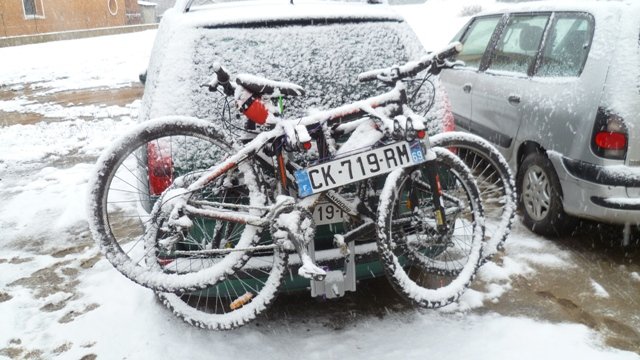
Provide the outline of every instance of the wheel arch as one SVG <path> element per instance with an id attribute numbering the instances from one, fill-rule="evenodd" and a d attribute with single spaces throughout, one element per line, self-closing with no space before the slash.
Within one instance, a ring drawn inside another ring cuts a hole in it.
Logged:
<path id="1" fill-rule="evenodd" d="M 521 167 L 522 162 L 523 162 L 527 155 L 531 153 L 536 152 L 544 154 L 547 151 L 539 143 L 532 141 L 524 141 L 519 147 L 517 151 L 516 158 L 517 171 L 519 172 Z"/>
<path id="2" fill-rule="evenodd" d="M 524 160 L 529 154 L 534 153 L 538 153 L 542 155 L 548 159 L 554 172 L 559 184 L 559 190 L 563 205 L 564 205 L 564 191 L 562 187 L 563 185 L 562 181 L 560 181 L 555 165 L 551 161 L 547 155 L 546 150 L 542 145 L 534 141 L 524 141 L 520 146 L 517 151 L 517 155 L 516 160 L 517 160 L 516 179 L 522 170 L 521 166 Z M 520 196 L 519 184 L 516 184 L 518 196 Z"/>

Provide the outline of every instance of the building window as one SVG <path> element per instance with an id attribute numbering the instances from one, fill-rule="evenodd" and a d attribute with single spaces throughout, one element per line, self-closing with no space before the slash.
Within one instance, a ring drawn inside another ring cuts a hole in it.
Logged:
<path id="1" fill-rule="evenodd" d="M 42 0 L 23 0 L 24 13 L 26 19 L 43 18 L 45 17 L 43 5 Z"/>

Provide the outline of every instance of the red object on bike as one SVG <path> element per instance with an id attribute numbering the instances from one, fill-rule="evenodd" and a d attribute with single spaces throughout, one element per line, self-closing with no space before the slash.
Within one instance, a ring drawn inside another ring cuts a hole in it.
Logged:
<path id="1" fill-rule="evenodd" d="M 248 118 L 255 123 L 262 125 L 265 123 L 269 113 L 264 104 L 258 98 L 251 97 L 247 101 L 243 106 L 243 114 Z"/>
<path id="2" fill-rule="evenodd" d="M 416 136 L 420 139 L 421 139 L 425 138 L 426 134 L 426 131 L 424 130 L 419 130 L 416 132 Z"/>
<path id="3" fill-rule="evenodd" d="M 159 195 L 170 186 L 173 180 L 173 164 L 172 159 L 168 151 L 166 152 L 162 151 L 162 147 L 161 140 L 147 144 L 147 159 L 149 182 L 149 188 L 151 195 Z"/>

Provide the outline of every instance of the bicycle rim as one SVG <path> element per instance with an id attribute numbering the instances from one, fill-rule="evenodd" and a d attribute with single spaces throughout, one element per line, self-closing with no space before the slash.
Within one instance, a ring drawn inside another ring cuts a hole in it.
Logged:
<path id="1" fill-rule="evenodd" d="M 512 173 L 506 161 L 497 149 L 485 140 L 469 133 L 457 132 L 446 132 L 434 136 L 430 138 L 432 146 L 446 147 L 456 153 L 461 160 L 468 166 L 477 183 L 479 190 L 484 212 L 486 229 L 485 236 L 486 245 L 483 254 L 484 260 L 490 259 L 502 246 L 509 234 L 515 219 L 517 207 L 515 185 Z"/>
<path id="2" fill-rule="evenodd" d="M 186 174 L 191 174 L 193 180 L 199 170 L 216 164 L 232 150 L 211 124 L 186 118 L 173 117 L 143 124 L 108 151 L 98 160 L 98 170 L 91 195 L 91 224 L 92 232 L 109 261 L 123 274 L 138 284 L 160 291 L 177 291 L 201 289 L 216 284 L 228 272 L 246 260 L 239 248 L 250 246 L 257 240 L 256 234 L 259 229 L 250 225 L 223 224 L 201 219 L 190 219 L 193 226 L 180 231 L 168 230 L 158 214 L 159 200 L 166 189 L 176 186 L 175 180 Z M 234 180 L 226 179 L 223 184 L 219 181 L 191 195 L 192 200 L 214 200 L 238 204 L 262 205 L 262 197 L 252 195 L 258 192 L 255 176 L 250 166 L 245 165 L 234 170 L 237 175 Z M 215 247 L 228 248 L 228 252 L 214 255 L 199 255 L 197 251 L 211 249 Z"/>
<path id="3" fill-rule="evenodd" d="M 410 301 L 427 308 L 441 307 L 456 301 L 472 280 L 481 258 L 483 231 L 482 205 L 479 200 L 477 188 L 468 170 L 460 160 L 444 149 L 433 148 L 439 157 L 431 164 L 439 174 L 443 189 L 443 203 L 449 230 L 445 233 L 438 233 L 433 208 L 431 191 L 424 179 L 423 168 L 419 167 L 411 169 L 397 170 L 389 176 L 382 192 L 378 217 L 379 235 L 378 246 L 385 273 L 396 290 Z"/>
<path id="4" fill-rule="evenodd" d="M 282 276 L 287 268 L 286 264 L 287 254 L 282 248 L 273 248 L 272 250 L 248 251 L 247 255 L 251 257 L 243 266 L 238 268 L 225 279 L 214 286 L 200 291 L 179 294 L 167 293 L 156 293 L 160 301 L 176 315 L 184 321 L 194 326 L 214 330 L 227 330 L 239 327 L 254 319 L 261 312 L 268 308 L 275 298 L 281 283 Z"/>

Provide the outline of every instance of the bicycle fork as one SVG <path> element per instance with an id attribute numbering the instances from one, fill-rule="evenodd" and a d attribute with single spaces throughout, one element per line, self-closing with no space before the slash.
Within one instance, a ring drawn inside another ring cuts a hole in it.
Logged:
<path id="1" fill-rule="evenodd" d="M 442 185 L 440 180 L 440 176 L 434 165 L 427 163 L 424 169 L 428 184 L 431 190 L 431 194 L 432 200 L 434 217 L 436 221 L 436 230 L 441 237 L 449 232 L 449 227 L 447 222 L 445 209 L 443 201 L 443 196 Z M 409 195 L 409 199 L 413 206 L 417 206 L 419 201 L 417 191 L 412 187 Z"/>

